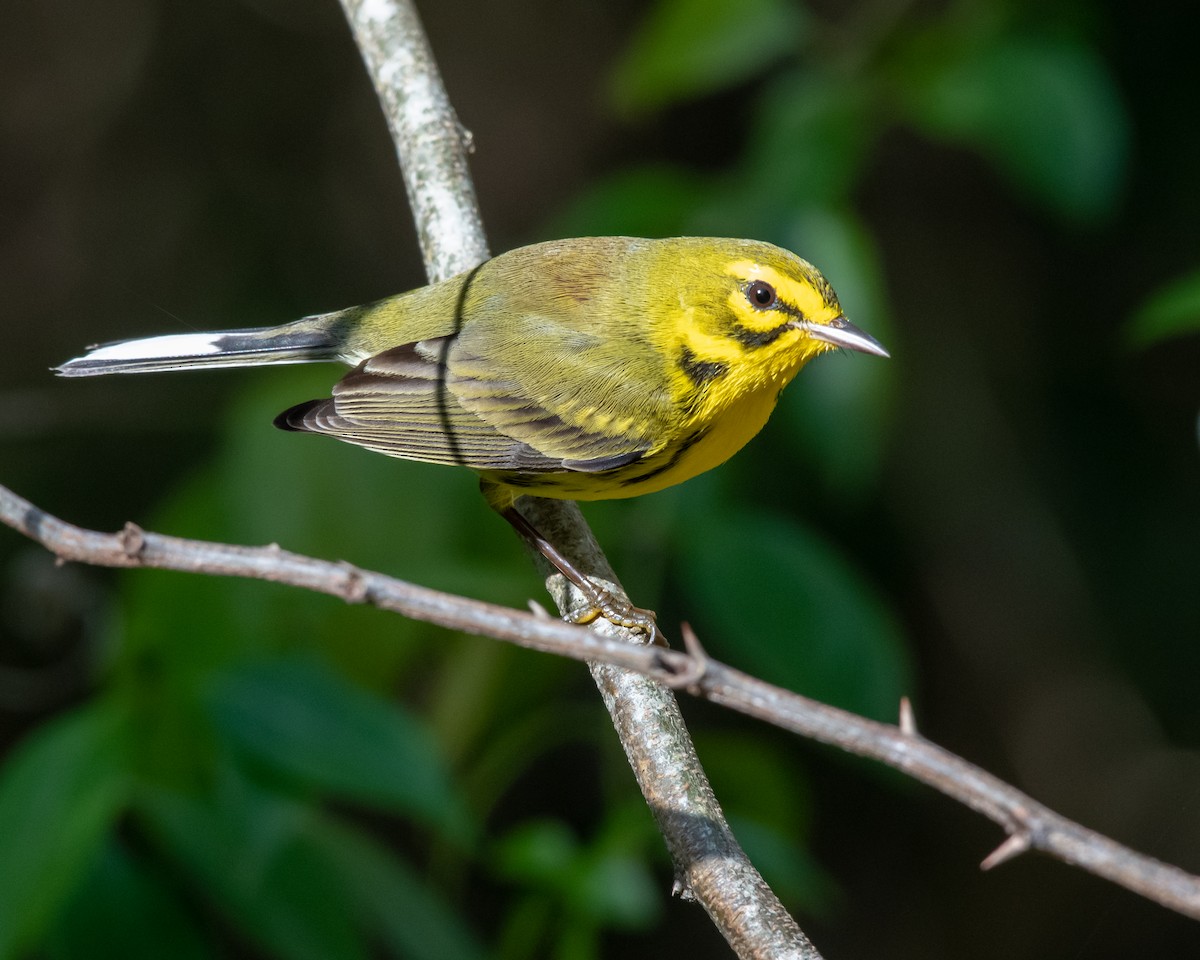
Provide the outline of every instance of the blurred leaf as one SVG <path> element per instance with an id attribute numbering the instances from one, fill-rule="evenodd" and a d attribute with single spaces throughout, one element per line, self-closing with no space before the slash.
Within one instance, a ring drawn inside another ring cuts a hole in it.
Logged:
<path id="1" fill-rule="evenodd" d="M 618 108 L 629 113 L 647 113 L 681 100 L 719 90 L 751 78 L 796 49 L 806 30 L 802 7 L 788 0 L 658 0 L 634 37 L 614 73 L 613 96 Z"/>
<path id="2" fill-rule="evenodd" d="M 821 476 L 828 492 L 853 503 L 861 500 L 875 488 L 893 407 L 892 398 L 897 362 L 841 350 L 810 363 L 784 393 L 775 416 L 786 423 L 792 435 L 800 437 L 805 468 Z M 837 291 L 842 307 L 851 320 L 895 351 L 897 346 L 887 312 L 882 272 L 870 235 L 853 214 L 833 209 L 811 209 L 794 214 L 779 242 L 813 259 Z"/>
<path id="3" fill-rule="evenodd" d="M 663 166 L 646 166 L 616 174 L 593 184 L 546 229 L 549 236 L 589 236 L 622 235 L 654 237 L 684 235 L 692 232 L 690 225 L 697 202 L 710 188 L 708 180 L 680 169 Z"/>
<path id="4" fill-rule="evenodd" d="M 525 669 L 506 669 L 501 676 L 511 694 L 510 703 L 517 697 L 518 689 L 529 680 L 535 694 L 516 714 L 500 712 L 490 726 L 490 736 L 480 740 L 478 750 L 464 774 L 472 803 L 480 809 L 489 809 L 546 754 L 562 748 L 566 744 L 594 746 L 611 743 L 612 729 L 603 713 L 596 711 L 594 702 L 578 702 L 562 695 L 572 681 L 563 679 L 569 671 L 545 669 L 552 664 L 562 665 L 560 658 L 544 657 L 527 661 L 522 655 L 516 662 Z M 524 697 L 529 693 L 523 689 L 518 692 Z"/>
<path id="5" fill-rule="evenodd" d="M 523 822 L 510 830 L 494 846 L 492 861 L 494 867 L 500 875 L 536 888 L 549 891 L 558 888 L 580 852 L 580 844 L 569 827 L 561 821 L 547 818 Z"/>
<path id="6" fill-rule="evenodd" d="M 471 932 L 465 918 L 455 912 L 411 867 L 389 855 L 369 838 L 323 818 L 312 825 L 312 837 L 339 876 L 341 885 L 373 918 L 374 927 L 399 955 L 417 960 L 481 960 L 487 954 Z"/>
<path id="7" fill-rule="evenodd" d="M 697 520 L 685 525 L 681 584 L 695 613 L 692 619 L 704 644 L 734 665 L 777 685 L 874 717 L 891 716 L 909 681 L 902 636 L 882 600 L 846 560 L 809 530 L 786 519 L 753 512 L 710 509 L 697 505 L 690 514 Z"/>
<path id="8" fill-rule="evenodd" d="M 186 910 L 172 895 L 173 885 L 154 875 L 115 842 L 111 841 L 68 907 L 48 950 L 50 958 L 102 960 L 200 960 L 217 955 Z"/>
<path id="9" fill-rule="evenodd" d="M 605 851 L 598 851 L 581 861 L 567 888 L 576 915 L 585 917 L 596 925 L 630 930 L 647 928 L 661 914 L 660 902 L 654 879 L 644 860 L 627 854 Z"/>
<path id="10" fill-rule="evenodd" d="M 1005 37 L 980 47 L 969 47 L 961 56 L 934 58 L 916 68 L 920 79 L 898 86 L 900 94 L 907 97 L 913 121 L 932 135 L 977 147 L 1018 184 L 1047 207 L 1068 218 L 1090 222 L 1108 213 L 1115 203 L 1124 174 L 1129 146 L 1129 123 L 1116 83 L 1104 61 L 1089 47 L 1069 39 Z"/>
<path id="11" fill-rule="evenodd" d="M 395 949 L 395 955 L 421 959 L 472 960 L 483 955 L 464 923 L 412 869 L 393 859 L 369 839 L 305 805 L 273 793 L 227 768 L 218 780 L 215 795 L 202 799 L 162 790 L 145 793 L 139 803 L 151 829 L 171 855 L 188 869 L 193 883 L 254 940 L 280 956 L 300 960 L 334 960 L 367 956 L 365 944 L 380 939 Z"/>
<path id="12" fill-rule="evenodd" d="M 1127 328 L 1127 338 L 1133 345 L 1141 347 L 1148 346 L 1167 339 L 1200 332 L 1200 269 L 1173 281 L 1159 290 L 1145 303 L 1140 307 Z"/>
<path id="13" fill-rule="evenodd" d="M 139 797 L 139 807 L 159 842 L 189 872 L 192 884 L 214 902 L 249 937 L 286 960 L 366 960 L 367 954 L 357 901 L 333 873 L 323 851 L 306 836 L 310 819 L 317 814 L 300 804 L 262 790 L 226 771 L 216 797 L 203 799 L 163 790 L 148 791 Z"/>
<path id="14" fill-rule="evenodd" d="M 14 752 L 0 774 L 0 837 L 4 837 L 0 866 L 0 957 L 12 957 L 39 934 L 92 864 L 127 797 L 129 783 L 124 767 L 123 727 L 119 713 L 110 705 L 98 702 L 48 723 L 29 736 Z"/>
<path id="15" fill-rule="evenodd" d="M 737 183 L 775 211 L 786 211 L 795 206 L 827 205 L 846 201 L 858 178 L 870 138 L 870 101 L 862 87 L 841 77 L 834 78 L 807 71 L 793 71 L 771 84 L 756 105 L 754 122 L 750 125 L 745 159 L 738 172 Z"/>
<path id="16" fill-rule="evenodd" d="M 398 706 L 374 697 L 337 676 L 332 670 L 311 663 L 284 660 L 252 663 L 217 677 L 207 698 L 216 726 L 236 751 L 303 783 L 342 796 L 408 814 L 437 825 L 460 840 L 469 833 L 466 814 L 429 732 Z"/>
<path id="17" fill-rule="evenodd" d="M 653 879 L 644 860 L 629 850 L 620 833 L 602 831 L 593 842 L 585 846 L 580 844 L 568 826 L 560 821 L 545 819 L 522 823 L 512 830 L 495 846 L 493 862 L 498 873 L 546 895 L 574 918 L 570 924 L 601 927 L 643 928 L 659 914 L 660 906 Z"/>

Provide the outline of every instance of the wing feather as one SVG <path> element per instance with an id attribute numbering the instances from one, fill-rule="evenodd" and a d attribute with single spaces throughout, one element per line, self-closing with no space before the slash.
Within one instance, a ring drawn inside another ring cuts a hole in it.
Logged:
<path id="1" fill-rule="evenodd" d="M 595 471 L 619 465 L 608 455 L 603 466 L 589 467 L 587 451 L 594 446 L 584 432 L 523 398 L 494 395 L 493 409 L 504 411 L 503 421 L 521 423 L 539 442 L 537 446 L 504 432 L 486 418 L 463 406 L 437 357 L 437 345 L 428 341 L 398 347 L 364 361 L 335 385 L 331 398 L 303 403 L 286 411 L 276 419 L 276 425 L 285 429 L 325 434 L 391 456 L 443 464 L 462 465 L 478 470 L 534 472 Z M 623 451 L 618 457 L 623 464 L 640 458 L 642 451 Z M 584 456 L 567 456 L 578 449 Z"/>
<path id="2" fill-rule="evenodd" d="M 655 452 L 671 442 L 673 435 L 673 406 L 651 345 L 634 333 L 600 335 L 587 329 L 594 315 L 561 309 L 552 317 L 526 309 L 507 314 L 487 312 L 460 331 L 446 357 L 449 384 L 463 406 L 505 434 L 533 446 L 555 460 L 568 461 L 567 469 L 594 471 L 615 468 L 597 465 L 610 460 L 616 467 Z"/>

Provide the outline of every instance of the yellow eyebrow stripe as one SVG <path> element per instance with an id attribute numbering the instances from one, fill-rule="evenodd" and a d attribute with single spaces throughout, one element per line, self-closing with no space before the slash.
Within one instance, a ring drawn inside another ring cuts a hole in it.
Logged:
<path id="1" fill-rule="evenodd" d="M 826 323 L 832 318 L 830 307 L 821 292 L 810 284 L 799 282 L 763 264 L 748 259 L 728 263 L 727 273 L 743 281 L 762 280 L 772 285 L 782 300 L 797 309 L 808 320 L 819 323 Z M 778 318 L 771 317 L 763 326 L 775 326 L 778 322 Z"/>

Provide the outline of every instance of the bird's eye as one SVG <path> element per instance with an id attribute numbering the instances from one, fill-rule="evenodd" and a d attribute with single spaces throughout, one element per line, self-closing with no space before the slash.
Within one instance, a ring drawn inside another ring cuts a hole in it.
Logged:
<path id="1" fill-rule="evenodd" d="M 763 281 L 753 281 L 746 289 L 746 295 L 750 303 L 757 308 L 764 309 L 772 306 L 776 303 L 777 295 L 775 290 L 770 284 Z"/>

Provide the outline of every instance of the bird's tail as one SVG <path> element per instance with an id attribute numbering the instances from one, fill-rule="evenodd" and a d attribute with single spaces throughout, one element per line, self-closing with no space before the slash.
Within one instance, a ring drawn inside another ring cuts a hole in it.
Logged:
<path id="1" fill-rule="evenodd" d="M 201 333 L 172 334 L 120 341 L 91 347 L 83 356 L 68 361 L 54 369 L 58 375 L 72 377 L 270 364 L 297 363 L 341 359 L 345 332 L 342 328 L 348 317 L 336 313 L 307 317 L 282 326 Z"/>

